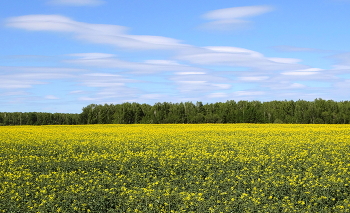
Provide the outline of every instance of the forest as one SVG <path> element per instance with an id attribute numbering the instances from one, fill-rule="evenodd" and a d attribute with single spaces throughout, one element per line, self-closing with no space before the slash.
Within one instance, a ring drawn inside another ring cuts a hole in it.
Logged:
<path id="1" fill-rule="evenodd" d="M 330 100 L 316 99 L 313 101 L 300 100 L 296 101 L 291 100 L 262 102 L 258 101 L 238 101 L 230 100 L 225 102 L 209 103 L 204 104 L 201 102 L 189 102 L 173 103 L 169 102 L 157 103 L 153 105 L 126 102 L 121 104 L 91 104 L 83 108 L 81 114 L 61 113 L 29 112 L 0 112 L 0 125 L 66 125 L 89 124 L 165 124 L 170 123 L 174 124 L 179 123 L 189 124 L 208 123 L 277 123 L 300 124 L 350 124 L 350 101 L 336 101 Z"/>

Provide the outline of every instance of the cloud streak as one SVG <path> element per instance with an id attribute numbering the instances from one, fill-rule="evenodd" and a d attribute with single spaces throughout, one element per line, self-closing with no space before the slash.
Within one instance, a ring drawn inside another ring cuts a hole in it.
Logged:
<path id="1" fill-rule="evenodd" d="M 212 30 L 220 30 L 224 31 L 229 30 L 236 29 L 244 27 L 250 23 L 250 21 L 244 19 L 246 18 L 256 16 L 269 12 L 273 10 L 273 8 L 269 6 L 247 6 L 243 7 L 236 7 L 214 10 L 206 13 L 201 17 L 210 21 L 201 26 L 201 28 Z"/>
<path id="2" fill-rule="evenodd" d="M 70 6 L 95 6 L 100 5 L 105 3 L 105 1 L 99 0 L 49 0 L 48 3 L 49 4 L 55 5 Z"/>
<path id="3" fill-rule="evenodd" d="M 29 15 L 17 17 L 7 19 L 6 24 L 11 27 L 35 31 L 47 31 L 71 33 L 76 38 L 93 43 L 106 44 L 125 49 L 140 50 L 177 50 L 179 55 L 174 58 L 199 65 L 218 65 L 244 67 L 248 67 L 265 70 L 292 69 L 305 69 L 309 67 L 298 64 L 299 59 L 267 57 L 258 52 L 242 48 L 220 46 L 198 47 L 180 43 L 180 41 L 172 38 L 158 36 L 138 35 L 133 35 L 127 34 L 127 28 L 122 26 L 114 25 L 93 24 L 78 22 L 66 17 L 58 15 Z M 109 56 L 103 55 L 96 56 L 89 53 L 91 55 L 81 55 L 82 59 L 72 60 L 69 62 L 90 65 L 106 66 L 138 70 L 152 70 L 156 71 L 163 70 L 173 70 L 174 67 L 180 71 L 197 71 L 185 66 L 174 64 L 169 60 L 156 60 L 140 63 L 125 62 Z M 225 17 L 229 18 L 236 17 L 245 17 L 263 13 L 269 10 L 269 7 L 258 7 L 248 7 L 225 10 L 208 13 L 208 17 L 215 17 L 220 18 Z M 232 11 L 238 14 L 231 15 Z M 223 15 L 220 15 L 222 11 Z"/>
<path id="4" fill-rule="evenodd" d="M 314 48 L 298 47 L 286 45 L 280 45 L 278 46 L 271 47 L 275 50 L 283 52 L 330 52 L 328 51 Z"/>
<path id="5" fill-rule="evenodd" d="M 135 35 L 127 34 L 127 28 L 122 26 L 116 25 L 94 24 L 79 22 L 73 20 L 64 16 L 58 15 L 27 15 L 25 16 L 13 17 L 6 20 L 6 25 L 10 27 L 33 31 L 44 31 L 59 32 L 72 33 L 75 38 L 89 42 L 94 43 L 111 45 L 120 48 L 138 50 L 162 50 L 184 48 L 184 45 L 178 40 L 171 38 L 159 36 L 141 35 Z"/>
<path id="6" fill-rule="evenodd" d="M 178 62 L 171 60 L 147 60 L 140 62 L 132 62 L 118 59 L 115 55 L 111 54 L 95 53 L 80 53 L 78 54 L 71 54 L 68 56 L 74 57 L 78 57 L 78 59 L 72 59 L 66 60 L 63 62 L 82 65 L 88 67 L 92 67 L 117 68 L 122 71 L 130 71 L 134 73 L 141 74 L 147 74 L 161 72 L 196 72 L 202 73 L 204 70 L 200 68 L 188 66 L 189 65 L 179 64 Z"/>
<path id="7" fill-rule="evenodd" d="M 297 63 L 301 60 L 290 58 L 272 58 L 266 57 L 262 54 L 258 52 L 242 48 L 222 46 L 213 46 L 211 47 L 204 47 L 196 52 L 179 55 L 178 54 L 177 59 L 187 61 L 194 64 L 207 65 L 229 66 L 238 67 L 247 67 L 262 70 L 292 70 L 299 69 L 308 68 L 310 67 L 303 65 Z"/>
<path id="8" fill-rule="evenodd" d="M 32 85 L 47 84 L 44 80 L 55 79 L 63 79 L 74 78 L 76 73 L 87 72 L 83 69 L 66 68 L 44 67 L 20 67 L 18 66 L 14 67 L 6 66 L 0 66 L 0 72 L 1 76 L 0 81 L 0 88 L 5 89 L 17 89 L 30 88 L 34 86 Z"/>
<path id="9" fill-rule="evenodd" d="M 339 91 L 343 88 L 347 88 L 348 80 L 342 79 L 336 76 L 349 72 L 350 66 L 349 53 L 344 53 L 328 57 L 335 60 L 334 69 L 326 70 L 315 68 L 301 64 L 301 60 L 296 58 L 269 57 L 259 52 L 243 48 L 228 46 L 212 46 L 198 47 L 182 43 L 176 39 L 168 37 L 130 34 L 127 27 L 116 25 L 95 24 L 79 22 L 67 17 L 59 15 L 29 15 L 6 19 L 6 26 L 31 31 L 40 31 L 60 33 L 65 33 L 76 39 L 97 44 L 103 44 L 122 49 L 133 50 L 172 50 L 175 54 L 169 58 L 156 58 L 150 60 L 148 56 L 138 61 L 129 61 L 120 59 L 116 55 L 98 52 L 69 54 L 65 55 L 66 60 L 61 61 L 66 66 L 83 67 L 84 69 L 43 67 L 0 67 L 0 88 L 7 91 L 31 88 L 36 85 L 51 83 L 49 79 L 68 79 L 77 84 L 66 93 L 78 97 L 79 101 L 94 102 L 112 102 L 132 100 L 136 101 L 149 99 L 162 101 L 167 98 L 171 101 L 199 98 L 220 100 L 226 98 L 231 99 L 235 98 L 260 99 L 264 97 L 274 98 L 283 97 L 277 91 L 282 91 L 292 97 L 313 97 L 322 93 L 330 94 L 335 91 L 318 90 L 302 81 L 311 81 L 315 83 L 325 81 L 333 83 Z M 203 16 L 211 24 L 228 28 L 234 25 L 244 25 L 249 23 L 248 18 L 256 16 L 272 11 L 272 7 L 264 6 L 250 6 L 252 7 L 229 8 L 209 12 Z M 283 45 L 284 51 L 295 52 L 311 52 L 317 50 L 309 48 L 301 48 Z M 236 68 L 242 68 L 246 71 L 219 72 L 221 67 Z M 62 96 L 45 94 L 44 98 L 54 100 Z M 302 96 L 304 92 L 311 95 Z"/>

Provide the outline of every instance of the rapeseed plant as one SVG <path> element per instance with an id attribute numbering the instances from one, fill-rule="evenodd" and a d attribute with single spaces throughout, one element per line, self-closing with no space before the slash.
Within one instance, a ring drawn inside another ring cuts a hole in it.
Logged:
<path id="1" fill-rule="evenodd" d="M 350 126 L 346 125 L 231 124 L 206 124 L 192 125 L 96 125 L 74 126 L 14 126 L 0 127 L 0 212 L 233 212 L 350 212 L 350 195 Z"/>

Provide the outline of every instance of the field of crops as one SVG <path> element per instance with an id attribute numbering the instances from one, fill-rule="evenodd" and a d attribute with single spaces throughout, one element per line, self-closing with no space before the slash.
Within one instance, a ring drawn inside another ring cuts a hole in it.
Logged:
<path id="1" fill-rule="evenodd" d="M 350 212 L 350 125 L 345 125 L 221 124 L 184 125 L 97 125 L 75 126 L 24 126 L 0 127 L 0 212 L 156 212 L 235 212 Z"/>

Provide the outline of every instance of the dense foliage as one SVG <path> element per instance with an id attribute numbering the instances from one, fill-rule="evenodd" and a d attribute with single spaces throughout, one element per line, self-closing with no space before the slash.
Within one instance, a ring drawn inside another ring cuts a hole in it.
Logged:
<path id="1" fill-rule="evenodd" d="M 0 125 L 65 125 L 82 124 L 80 119 L 80 115 L 78 114 L 60 113 L 54 113 L 32 112 L 11 112 L 13 113 L 5 112 L 0 112 Z"/>
<path id="2" fill-rule="evenodd" d="M 195 125 L 169 124 L 167 125 L 93 125 L 71 126 L 22 126 L 0 127 L 0 212 L 97 212 L 214 212 L 350 212 L 350 132 L 349 125 L 250 124 L 201 124 Z"/>
<path id="3" fill-rule="evenodd" d="M 293 101 L 272 101 L 268 102 L 252 101 L 241 101 L 237 102 L 233 100 L 223 102 L 204 104 L 200 102 L 171 103 L 165 102 L 152 105 L 135 103 L 111 104 L 99 105 L 95 104 L 91 104 L 83 108 L 81 114 L 39 113 L 0 113 L 0 124 L 5 125 L 21 125 L 25 124 L 32 125 L 61 124 L 143 124 L 188 123 L 285 123 L 308 124 L 346 124 L 350 123 L 350 101 L 344 101 L 338 102 L 330 100 L 315 99 L 314 101 L 307 101 L 303 100 Z"/>

